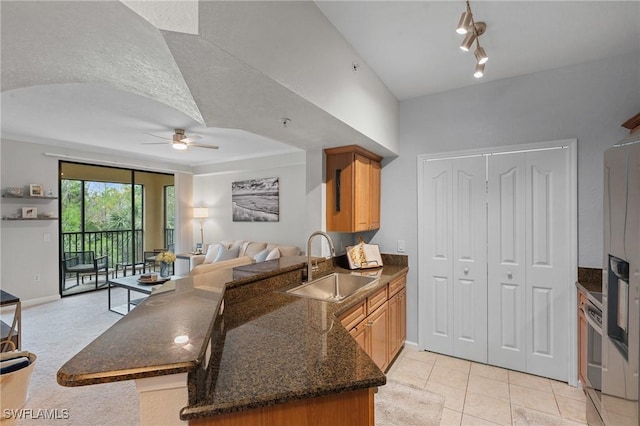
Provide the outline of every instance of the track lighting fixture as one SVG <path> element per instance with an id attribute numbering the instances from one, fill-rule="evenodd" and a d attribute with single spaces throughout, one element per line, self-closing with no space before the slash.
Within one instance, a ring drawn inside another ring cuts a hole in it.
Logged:
<path id="1" fill-rule="evenodd" d="M 476 36 L 474 31 L 468 31 L 460 46 L 460 49 L 466 52 L 470 49 L 476 39 Z"/>
<path id="2" fill-rule="evenodd" d="M 488 61 L 488 57 L 485 52 L 484 48 L 478 46 L 474 53 L 475 56 L 478 64 L 484 64 Z"/>
<path id="3" fill-rule="evenodd" d="M 483 47 L 480 46 L 479 37 L 486 32 L 486 24 L 483 22 L 475 22 L 470 6 L 469 0 L 466 0 L 466 11 L 462 13 L 456 31 L 459 34 L 466 34 L 459 48 L 465 52 L 470 50 L 475 42 L 476 44 L 476 48 L 474 53 L 476 60 L 476 69 L 474 73 L 474 78 L 481 78 L 484 74 L 484 69 L 485 65 L 488 60 L 488 56 Z"/>
<path id="4" fill-rule="evenodd" d="M 463 12 L 460 18 L 460 20 L 458 26 L 456 30 L 457 33 L 462 35 L 467 33 L 468 32 L 471 25 L 472 17 L 470 10 L 466 10 L 468 11 Z"/>

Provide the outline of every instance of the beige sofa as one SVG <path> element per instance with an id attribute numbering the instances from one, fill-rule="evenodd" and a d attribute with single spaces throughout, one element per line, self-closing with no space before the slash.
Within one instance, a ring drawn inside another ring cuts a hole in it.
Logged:
<path id="1" fill-rule="evenodd" d="M 271 243 L 258 242 L 238 240 L 239 241 L 222 241 L 218 243 L 208 245 L 206 254 L 193 256 L 191 259 L 191 275 L 196 275 L 226 268 L 231 268 L 261 261 L 276 259 L 281 257 L 296 256 L 300 255 L 301 251 L 297 246 L 293 246 Z"/>

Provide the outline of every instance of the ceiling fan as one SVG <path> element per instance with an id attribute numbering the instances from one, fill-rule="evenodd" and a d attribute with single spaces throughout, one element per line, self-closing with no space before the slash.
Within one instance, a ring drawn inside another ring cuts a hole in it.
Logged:
<path id="1" fill-rule="evenodd" d="M 148 135 L 156 137 L 165 140 L 165 142 L 146 142 L 142 144 L 163 144 L 170 143 L 172 147 L 177 150 L 185 150 L 190 147 L 206 148 L 211 149 L 218 149 L 218 146 L 201 144 L 196 143 L 192 142 L 202 138 L 198 135 L 191 135 L 189 136 L 185 135 L 184 129 L 175 129 L 172 139 L 167 138 L 147 133 Z"/>

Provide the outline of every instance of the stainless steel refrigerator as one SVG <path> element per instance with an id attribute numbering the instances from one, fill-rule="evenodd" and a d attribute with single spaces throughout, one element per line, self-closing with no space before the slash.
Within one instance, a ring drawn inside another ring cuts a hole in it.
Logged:
<path id="1" fill-rule="evenodd" d="M 605 425 L 639 425 L 638 406 L 639 383 L 638 372 L 640 361 L 639 345 L 640 337 L 640 134 L 640 132 L 627 138 L 605 152 L 604 165 L 604 248 L 603 271 L 601 389 L 598 411 Z"/>

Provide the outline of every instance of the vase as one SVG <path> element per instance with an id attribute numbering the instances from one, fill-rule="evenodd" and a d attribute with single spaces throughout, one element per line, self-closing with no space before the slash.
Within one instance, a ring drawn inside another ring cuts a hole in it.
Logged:
<path id="1" fill-rule="evenodd" d="M 160 265 L 160 277 L 165 278 L 170 276 L 169 270 L 170 264 L 166 262 L 161 262 Z"/>

